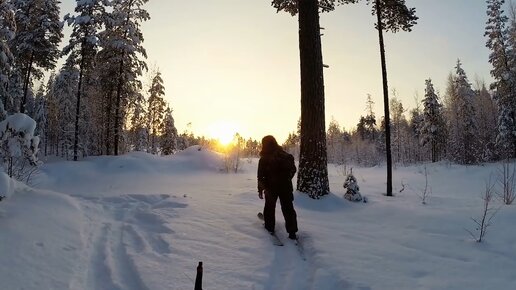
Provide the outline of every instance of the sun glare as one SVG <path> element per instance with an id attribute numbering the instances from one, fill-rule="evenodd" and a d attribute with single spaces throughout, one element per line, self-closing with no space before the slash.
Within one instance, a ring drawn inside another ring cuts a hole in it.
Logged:
<path id="1" fill-rule="evenodd" d="M 238 131 L 238 127 L 234 124 L 229 122 L 218 122 L 210 126 L 210 136 L 218 140 L 222 146 L 226 146 L 230 144 L 233 140 L 235 135 Z"/>

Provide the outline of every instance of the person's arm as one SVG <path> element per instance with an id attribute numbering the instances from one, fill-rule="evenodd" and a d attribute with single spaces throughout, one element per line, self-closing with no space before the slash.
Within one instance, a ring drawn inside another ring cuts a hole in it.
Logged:
<path id="1" fill-rule="evenodd" d="M 291 180 L 294 176 L 297 170 L 295 164 L 294 158 L 293 155 L 289 154 L 289 175 Z"/>
<path id="2" fill-rule="evenodd" d="M 263 158 L 260 158 L 259 160 L 257 176 L 257 184 L 259 196 L 260 199 L 263 199 L 263 192 L 266 188 L 266 184 L 265 167 Z"/>

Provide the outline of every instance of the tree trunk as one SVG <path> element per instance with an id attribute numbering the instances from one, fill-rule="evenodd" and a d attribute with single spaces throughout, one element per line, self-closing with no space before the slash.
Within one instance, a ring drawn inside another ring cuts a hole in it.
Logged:
<path id="1" fill-rule="evenodd" d="M 389 110 L 389 99 L 388 90 L 387 73 L 385 52 L 383 34 L 383 27 L 381 19 L 381 1 L 376 0 L 376 10 L 378 25 L 379 40 L 381 61 L 382 72 L 384 101 L 385 129 L 386 146 L 387 176 L 387 189 L 386 196 L 392 196 L 392 165 L 391 142 L 390 117 Z"/>
<path id="2" fill-rule="evenodd" d="M 123 81 L 123 69 L 125 53 L 123 51 L 122 53 L 122 57 L 120 63 L 118 80 L 117 91 L 116 99 L 115 112 L 114 136 L 114 154 L 116 157 L 119 153 L 119 148 L 120 123 L 121 97 Z"/>
<path id="3" fill-rule="evenodd" d="M 25 107 L 27 99 L 29 83 L 30 81 L 30 76 L 33 62 L 34 56 L 34 52 L 31 52 L 31 55 L 27 69 L 27 72 L 25 77 L 24 86 L 24 93 L 23 98 L 20 105 L 20 113 L 25 113 Z"/>
<path id="4" fill-rule="evenodd" d="M 115 113 L 115 117 L 114 140 L 114 155 L 117 156 L 119 152 L 119 140 L 120 130 L 119 126 L 121 125 L 120 119 L 121 101 L 121 97 L 123 81 L 123 76 L 122 78 L 124 62 L 125 51 L 121 51 L 121 58 L 119 70 L 116 101 Z M 132 13 L 128 13 L 125 21 L 126 25 L 129 21 Z M 124 40 L 127 36 L 128 32 L 127 29 L 124 33 Z M 129 9 L 133 4 L 132 0 L 128 4 Z"/>
<path id="5" fill-rule="evenodd" d="M 81 57 L 80 70 L 78 84 L 76 106 L 75 130 L 74 135 L 74 161 L 78 161 L 78 143 L 79 131 L 80 107 L 81 99 L 82 81 L 84 68 L 85 48 L 84 50 L 85 43 L 84 39 L 82 44 L 81 51 Z"/>
<path id="6" fill-rule="evenodd" d="M 105 121 L 106 127 L 106 137 L 105 141 L 106 149 L 106 155 L 111 155 L 111 145 L 110 141 L 111 135 L 110 136 L 111 130 L 111 120 L 112 100 L 112 89 L 110 88 L 108 93 L 106 97 L 107 98 L 106 115 L 106 123 Z"/>
<path id="7" fill-rule="evenodd" d="M 306 193 L 313 198 L 318 198 L 329 193 L 329 186 L 327 164 L 327 155 L 325 125 L 325 110 L 324 87 L 322 53 L 319 21 L 318 0 L 299 0 L 299 38 L 300 60 L 301 82 L 301 131 L 300 154 L 297 188 L 300 191 Z"/>

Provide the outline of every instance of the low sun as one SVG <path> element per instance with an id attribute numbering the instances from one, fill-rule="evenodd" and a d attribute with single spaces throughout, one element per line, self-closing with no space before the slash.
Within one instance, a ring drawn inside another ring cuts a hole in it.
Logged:
<path id="1" fill-rule="evenodd" d="M 213 138 L 217 139 L 220 143 L 221 145 L 226 146 L 230 144 L 233 140 L 235 135 L 238 131 L 238 129 L 236 125 L 232 123 L 224 121 L 225 122 L 218 122 L 211 125 L 209 130 L 210 132 L 210 136 Z"/>

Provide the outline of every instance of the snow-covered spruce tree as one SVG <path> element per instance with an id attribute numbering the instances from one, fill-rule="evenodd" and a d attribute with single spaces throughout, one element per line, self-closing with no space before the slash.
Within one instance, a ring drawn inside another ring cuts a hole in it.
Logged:
<path id="1" fill-rule="evenodd" d="M 53 140 L 57 139 L 53 134 L 57 134 L 57 130 L 58 110 L 57 101 L 54 95 L 54 88 L 56 77 L 56 75 L 53 71 L 49 76 L 47 83 L 44 97 L 46 116 L 46 122 L 44 128 L 44 135 L 40 136 L 42 143 L 43 147 L 41 149 L 46 157 L 49 153 L 57 155 L 55 152 L 56 148 L 53 143 Z"/>
<path id="2" fill-rule="evenodd" d="M 75 9 L 75 15 L 67 14 L 64 19 L 72 28 L 72 32 L 70 36 L 69 43 L 63 50 L 63 55 L 69 55 L 69 62 L 79 67 L 79 77 L 76 96 L 76 102 L 74 144 L 73 148 L 74 152 L 74 161 L 77 161 L 78 157 L 79 126 L 81 109 L 81 102 L 83 90 L 83 77 L 87 79 L 89 74 L 93 68 L 95 56 L 97 52 L 98 44 L 98 33 L 102 26 L 105 7 L 103 3 L 106 0 L 92 0 L 88 1 L 77 1 Z"/>
<path id="3" fill-rule="evenodd" d="M 19 72 L 23 78 L 23 94 L 20 103 L 20 112 L 25 112 L 28 93 L 32 80 L 32 76 L 39 80 L 43 75 L 42 70 L 48 70 L 53 69 L 60 54 L 58 46 L 63 36 L 59 13 L 59 0 L 12 0 L 15 11 L 15 16 L 17 29 L 16 34 L 11 43 L 11 49 L 14 53 Z"/>
<path id="4" fill-rule="evenodd" d="M 148 140 L 149 138 L 148 129 L 146 125 L 147 121 L 147 113 L 144 108 L 144 104 L 139 104 L 132 107 L 130 114 L 130 128 L 128 132 L 127 131 L 130 145 L 133 150 L 137 151 L 141 151 L 148 150 Z M 139 102 L 144 100 L 138 99 Z M 154 152 L 152 153 L 157 153 L 157 150 Z"/>
<path id="5" fill-rule="evenodd" d="M 483 82 L 477 86 L 480 88 L 474 91 L 477 93 L 475 108 L 477 113 L 478 136 L 481 153 L 481 161 L 491 161 L 496 159 L 497 155 L 497 151 L 495 145 L 497 134 L 497 107 L 490 93 Z"/>
<path id="6" fill-rule="evenodd" d="M 378 138 L 378 131 L 376 127 L 376 118 L 373 111 L 373 105 L 374 103 L 371 98 L 370 94 L 368 93 L 366 103 L 366 116 L 361 116 L 357 125 L 356 133 L 357 137 L 354 140 L 353 144 L 355 148 L 354 153 L 354 158 L 358 164 L 368 166 L 372 166 L 378 164 L 379 160 L 378 155 L 376 152 L 375 143 Z M 347 146 L 343 146 L 344 149 Z"/>
<path id="7" fill-rule="evenodd" d="M 422 121 L 420 129 L 420 144 L 423 146 L 428 146 L 430 150 L 432 162 L 436 162 L 441 158 L 441 153 L 444 148 L 446 132 L 446 126 L 442 110 L 442 106 L 436 93 L 435 92 L 431 79 L 428 79 L 424 81 L 426 86 L 425 91 L 425 96 L 422 101 L 423 105 L 423 110 Z"/>
<path id="8" fill-rule="evenodd" d="M 53 87 L 53 92 L 51 92 L 57 103 L 57 123 L 56 142 L 58 147 L 56 152 L 60 152 L 60 155 L 68 159 L 73 156 L 74 128 L 75 118 L 76 92 L 79 76 L 79 70 L 72 64 L 67 62 L 61 69 L 55 80 Z"/>
<path id="9" fill-rule="evenodd" d="M 494 92 L 494 97 L 497 102 L 499 108 L 498 119 L 498 132 L 496 142 L 500 150 L 501 155 L 506 158 L 511 157 L 516 157 L 516 124 L 515 115 L 516 103 L 515 105 L 516 93 L 514 67 L 513 47 L 509 44 L 510 39 L 506 24 L 508 19 L 503 10 L 504 0 L 487 0 L 487 10 L 488 20 L 486 24 L 486 30 L 484 35 L 487 36 L 486 47 L 490 49 L 489 61 L 492 66 L 491 75 L 495 81 L 490 85 Z"/>
<path id="10" fill-rule="evenodd" d="M 462 164 L 471 164 L 479 161 L 479 155 L 477 133 L 477 124 L 475 108 L 475 94 L 462 67 L 459 59 L 455 68 L 457 72 L 450 78 L 447 90 L 449 107 L 448 108 L 448 125 L 449 131 L 448 154 L 450 159 Z"/>
<path id="11" fill-rule="evenodd" d="M 109 71 L 114 71 L 115 73 L 112 77 L 116 79 L 116 86 L 113 103 L 114 117 L 113 147 L 115 156 L 119 154 L 119 147 L 122 135 L 122 129 L 126 115 L 129 110 L 131 105 L 137 105 L 141 103 L 138 99 L 143 99 L 141 92 L 142 86 L 141 81 L 138 79 L 147 68 L 144 58 L 146 58 L 146 52 L 143 46 L 143 35 L 141 31 L 141 23 L 151 18 L 148 13 L 143 7 L 149 0 L 111 0 L 112 11 L 106 15 L 105 29 L 100 35 L 102 50 L 105 50 L 104 59 L 110 67 Z"/>
<path id="12" fill-rule="evenodd" d="M 332 118 L 328 126 L 327 134 L 326 137 L 328 149 L 328 161 L 332 163 L 337 163 L 340 155 L 339 152 L 340 147 L 339 144 L 340 140 L 341 142 L 342 131 L 341 131 L 339 123 L 332 117 Z"/>
<path id="13" fill-rule="evenodd" d="M 405 164 L 405 150 L 408 139 L 407 133 L 409 130 L 409 125 L 407 120 L 404 114 L 406 110 L 405 110 L 401 101 L 397 97 L 393 97 L 390 101 L 390 115 L 392 116 L 390 130 L 392 134 L 391 145 L 393 157 L 393 164 Z"/>
<path id="14" fill-rule="evenodd" d="M 368 3 L 372 3 L 372 13 L 377 16 L 377 21 L 375 25 L 378 31 L 383 83 L 384 107 L 384 114 L 386 146 L 387 174 L 387 181 L 386 196 L 392 196 L 392 164 L 390 132 L 389 99 L 388 91 L 387 72 L 385 50 L 383 31 L 390 31 L 394 33 L 398 32 L 399 30 L 410 31 L 415 24 L 418 18 L 415 14 L 415 8 L 408 8 L 405 4 L 405 0 L 368 0 Z"/>
<path id="15" fill-rule="evenodd" d="M 336 3 L 354 3 L 358 0 L 273 0 L 271 5 L 279 11 L 284 11 L 294 15 L 298 14 L 299 26 L 299 41 L 301 81 L 301 118 L 300 151 L 297 189 L 307 194 L 312 198 L 317 199 L 329 193 L 329 187 L 327 163 L 326 133 L 325 126 L 325 107 L 322 50 L 320 33 L 319 12 L 329 12 L 334 10 Z"/>
<path id="16" fill-rule="evenodd" d="M 16 113 L 8 116 L 0 124 L 0 151 L 1 165 L 6 173 L 11 177 L 21 181 L 29 178 L 38 161 L 37 156 L 39 148 L 39 137 L 33 135 L 36 127 L 36 122 L 27 115 L 20 113 Z"/>
<path id="17" fill-rule="evenodd" d="M 174 119 L 172 115 L 172 110 L 168 105 L 165 111 L 163 125 L 163 130 L 162 134 L 160 138 L 161 148 L 161 153 L 164 155 L 169 155 L 174 153 L 178 148 L 177 142 L 178 134 L 177 130 L 175 126 Z"/>
<path id="18" fill-rule="evenodd" d="M 116 52 L 111 49 L 101 49 L 97 55 L 97 60 L 95 69 L 92 74 L 92 80 L 95 84 L 95 87 L 89 87 L 92 92 L 93 99 L 90 106 L 96 108 L 96 115 L 95 122 L 99 129 L 99 142 L 98 146 L 101 154 L 109 155 L 113 155 L 113 147 L 114 139 L 113 139 L 115 112 L 115 94 L 118 82 L 116 78 L 112 78 L 120 71 L 118 67 L 112 60 Z"/>
<path id="19" fill-rule="evenodd" d="M 347 176 L 343 186 L 346 189 L 346 193 L 344 194 L 344 198 L 351 201 L 362 201 L 363 199 L 361 194 L 360 191 L 357 180 L 353 174 L 352 170 L 352 168 Z"/>
<path id="20" fill-rule="evenodd" d="M 163 133 L 162 129 L 165 117 L 166 103 L 163 97 L 165 94 L 165 89 L 161 75 L 161 74 L 158 70 L 152 79 L 150 88 L 148 91 L 149 93 L 147 115 L 148 126 L 149 136 L 149 147 L 148 151 L 153 154 L 157 154 L 158 142 L 159 136 Z"/>
<path id="21" fill-rule="evenodd" d="M 0 57 L 0 100 L 2 108 L 3 109 L 7 103 L 9 98 L 7 89 L 8 89 L 9 76 L 11 73 L 12 66 L 14 61 L 14 58 L 10 48 L 9 43 L 15 36 L 16 26 L 14 15 L 10 2 L 6 0 L 0 0 L 0 55 L 3 57 Z"/>
<path id="22" fill-rule="evenodd" d="M 409 144 L 407 144 L 408 152 L 407 161 L 411 163 L 417 163 L 426 159 L 423 153 L 422 149 L 419 143 L 419 141 L 421 134 L 421 128 L 423 120 L 423 114 L 419 104 L 418 105 L 416 99 L 416 107 L 409 111 L 409 116 L 410 116 L 408 121 L 409 125 Z"/>

